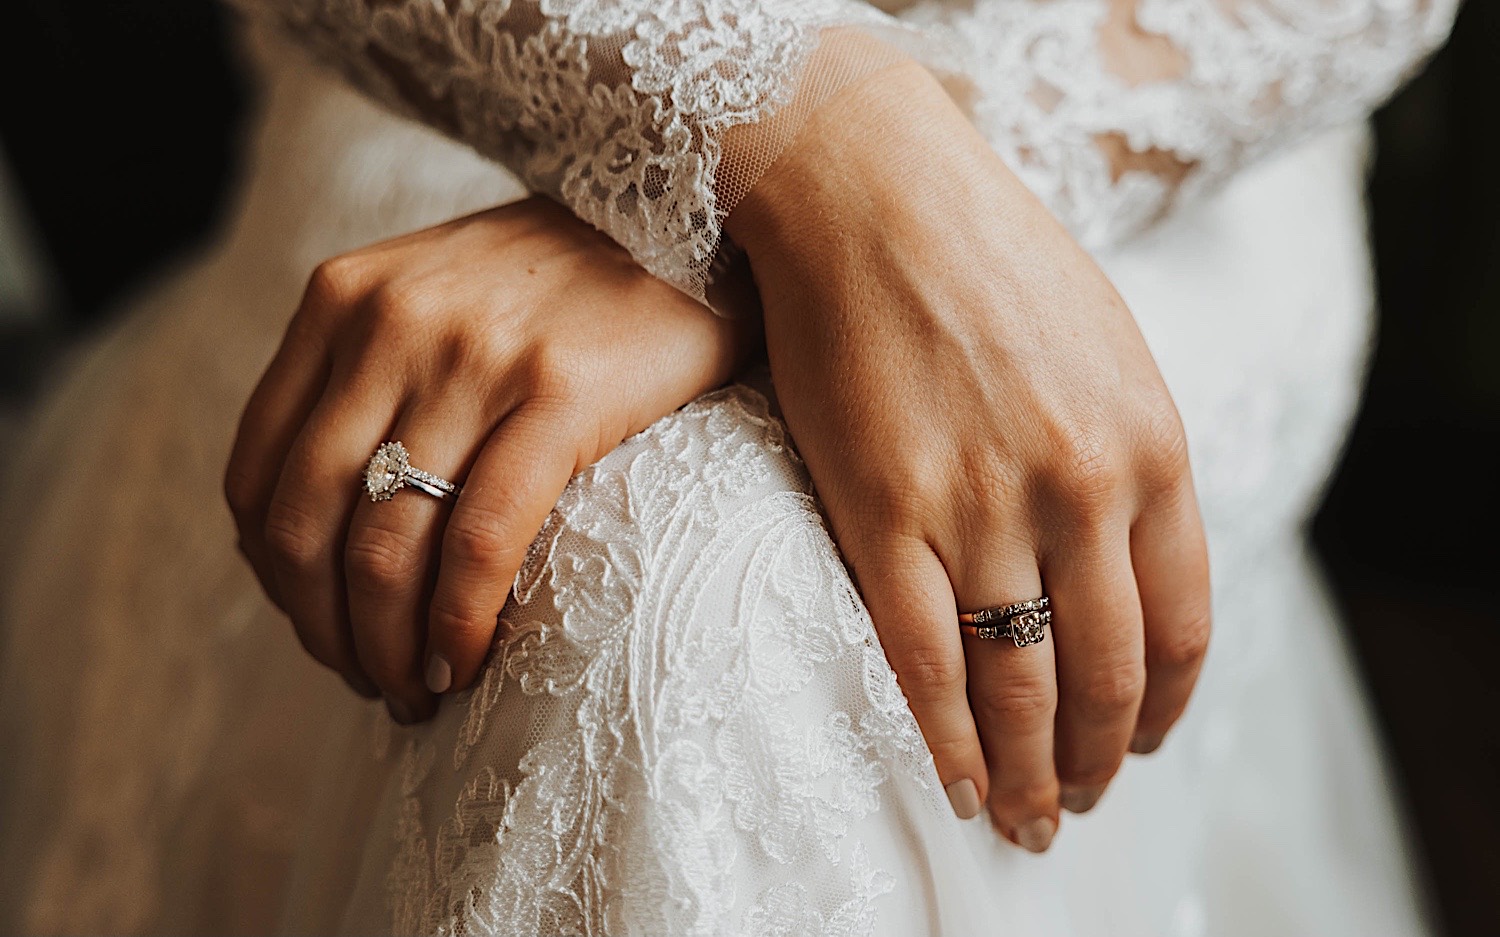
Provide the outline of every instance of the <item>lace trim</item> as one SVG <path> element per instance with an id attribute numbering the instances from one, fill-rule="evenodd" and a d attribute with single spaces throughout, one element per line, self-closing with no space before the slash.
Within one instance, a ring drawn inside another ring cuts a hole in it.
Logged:
<path id="1" fill-rule="evenodd" d="M 734 126 L 759 122 L 791 101 L 824 29 L 841 25 L 890 23 L 867 5 L 842 0 L 274 0 L 233 0 L 255 14 L 274 13 L 287 30 L 380 101 L 444 131 L 512 169 L 530 189 L 553 195 L 626 248 L 645 268 L 693 296 L 704 300 L 721 234 L 722 220 L 788 140 L 793 127 L 725 172 L 720 136 Z"/>
<path id="2" fill-rule="evenodd" d="M 1186 64 L 1176 78 L 1135 83 L 1110 73 L 1098 41 L 1112 5 L 1101 0 L 981 0 L 972 7 L 928 1 L 901 13 L 899 23 L 854 0 L 237 0 L 241 5 L 275 10 L 291 31 L 380 99 L 442 129 L 513 169 L 530 188 L 552 194 L 627 248 L 648 270 L 703 300 L 721 238 L 721 222 L 796 129 L 726 166 L 719 136 L 730 127 L 762 121 L 792 100 L 824 28 L 849 24 L 897 38 L 936 69 L 968 77 L 980 90 L 974 119 L 999 152 L 1085 243 L 1097 246 L 1117 240 L 1161 217 L 1179 197 L 1212 186 L 1269 149 L 1366 113 L 1444 39 L 1458 0 L 1338 0 L 1302 5 L 1270 0 L 1136 0 L 1136 25 L 1176 46 Z M 1132 152 L 1174 156 L 1178 170 L 1165 173 L 1113 166 L 1097 144 L 1106 137 L 1120 138 Z"/>

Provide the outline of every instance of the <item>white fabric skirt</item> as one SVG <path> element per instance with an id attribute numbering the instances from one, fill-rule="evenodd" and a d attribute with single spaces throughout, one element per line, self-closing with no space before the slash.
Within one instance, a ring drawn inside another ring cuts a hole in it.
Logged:
<path id="1" fill-rule="evenodd" d="M 273 67 L 249 153 L 249 174 L 224 235 L 202 257 L 139 300 L 120 326 L 81 355 L 39 419 L 11 486 L 0 768 L 0 932 L 610 933 L 614 934 L 1379 935 L 1425 934 L 1405 842 L 1358 685 L 1303 541 L 1302 525 L 1326 478 L 1359 395 L 1371 307 L 1362 204 L 1363 134 L 1349 129 L 1279 158 L 1101 261 L 1135 311 L 1187 424 L 1216 573 L 1216 641 L 1193 706 L 1158 755 L 1131 759 L 1094 813 L 1067 818 L 1050 854 L 1025 855 L 979 821 L 956 821 L 764 386 L 719 390 L 659 422 L 573 481 L 531 552 L 482 683 L 446 702 L 432 724 L 403 730 L 303 656 L 238 559 L 218 480 L 238 413 L 315 263 L 331 254 L 516 196 L 513 180 L 469 154 L 298 68 Z"/>

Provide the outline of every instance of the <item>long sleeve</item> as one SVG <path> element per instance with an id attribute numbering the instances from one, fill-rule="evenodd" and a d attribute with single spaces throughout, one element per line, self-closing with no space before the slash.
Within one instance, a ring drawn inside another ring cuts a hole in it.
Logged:
<path id="1" fill-rule="evenodd" d="M 1447 34 L 1458 0 L 927 0 L 889 15 L 860 0 L 235 0 L 251 13 L 268 15 L 377 99 L 441 130 L 511 168 L 531 189 L 552 195 L 628 249 L 646 269 L 701 299 L 721 257 L 722 221 L 795 134 L 807 110 L 850 81 L 908 53 L 929 65 L 962 97 L 980 131 L 1085 244 L 1099 246 L 1149 224 L 1181 199 L 1215 184 L 1264 153 L 1316 130 L 1368 114 Z M 1123 28 L 1162 47 L 1148 76 L 1120 70 L 1106 39 Z M 858 35 L 860 54 L 828 64 L 816 53 L 829 35 Z M 724 132 L 749 123 L 763 124 L 755 149 L 725 157 Z"/>
<path id="2" fill-rule="evenodd" d="M 1162 217 L 1176 204 L 1213 188 L 1256 159 L 1315 133 L 1368 115 L 1447 38 L 1459 0 L 979 0 L 975 5 L 927 2 L 902 16 L 958 51 L 962 69 L 980 90 L 971 116 L 999 153 L 1085 244 L 1096 247 L 1118 240 Z"/>
<path id="3" fill-rule="evenodd" d="M 267 19 L 379 101 L 460 140 L 514 171 L 529 188 L 555 197 L 628 249 L 646 269 L 702 300 L 719 248 L 722 220 L 796 132 L 796 120 L 779 119 L 774 133 L 759 135 L 757 147 L 726 162 L 721 141 L 727 129 L 802 112 L 852 79 L 918 48 L 923 38 L 859 0 L 234 0 L 254 19 Z M 820 67 L 815 53 L 826 36 L 843 28 L 886 41 L 860 41 L 860 54 Z"/>

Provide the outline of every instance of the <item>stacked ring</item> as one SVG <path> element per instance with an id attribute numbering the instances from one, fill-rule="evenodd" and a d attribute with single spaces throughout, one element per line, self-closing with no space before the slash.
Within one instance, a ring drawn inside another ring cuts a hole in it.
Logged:
<path id="1" fill-rule="evenodd" d="M 1045 595 L 1038 598 L 980 610 L 970 613 L 960 613 L 958 617 L 960 628 L 969 629 L 980 639 L 991 639 L 1010 638 L 1018 648 L 1043 642 L 1045 635 L 1045 629 L 1051 622 L 1050 599 Z"/>
<path id="2" fill-rule="evenodd" d="M 459 494 L 460 486 L 411 465 L 408 452 L 399 440 L 381 444 L 367 464 L 363 476 L 364 487 L 371 500 L 376 502 L 389 500 L 403 487 L 411 486 L 441 500 Z"/>

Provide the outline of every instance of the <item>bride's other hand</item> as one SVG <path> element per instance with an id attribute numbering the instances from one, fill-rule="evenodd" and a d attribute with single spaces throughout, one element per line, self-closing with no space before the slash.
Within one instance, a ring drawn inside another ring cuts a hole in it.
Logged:
<path id="1" fill-rule="evenodd" d="M 957 813 L 973 816 L 986 802 L 999 829 L 1033 852 L 1046 849 L 1057 829 L 1060 805 L 1079 812 L 1091 808 L 1130 751 L 1152 751 L 1184 709 L 1204 655 L 1211 620 L 1206 549 L 1178 414 L 1131 314 L 1099 268 L 998 159 L 926 71 L 904 64 L 849 88 L 817 110 L 794 144 L 729 218 L 730 232 L 749 254 L 765 312 L 766 341 L 779 400 Z M 1033 647 L 961 635 L 955 615 L 1041 596 L 1052 599 L 1051 637 Z"/>
<path id="2" fill-rule="evenodd" d="M 756 343 L 747 320 L 732 324 L 642 271 L 624 250 L 550 201 L 530 198 L 326 261 L 315 273 L 277 353 L 245 410 L 226 476 L 226 492 L 246 555 L 271 598 L 288 614 L 306 651 L 367 696 L 381 694 L 398 722 L 430 717 L 439 693 L 465 688 L 478 674 L 522 556 L 571 476 L 662 416 L 727 380 L 741 355 Z M 450 505 L 414 488 L 373 504 L 361 488 L 364 466 L 382 440 L 401 440 L 416 467 L 463 484 L 461 495 Z"/>

